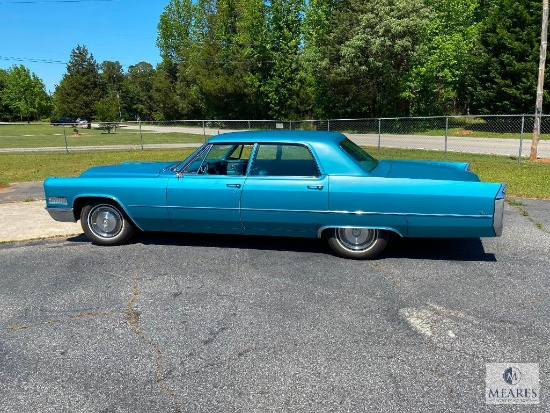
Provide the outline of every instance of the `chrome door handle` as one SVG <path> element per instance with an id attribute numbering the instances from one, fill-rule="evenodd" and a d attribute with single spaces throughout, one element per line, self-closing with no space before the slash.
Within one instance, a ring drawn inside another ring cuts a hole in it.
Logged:
<path id="1" fill-rule="evenodd" d="M 323 189 L 323 186 L 321 185 L 315 185 L 317 186 L 312 185 L 308 185 L 308 189 L 312 189 L 321 190 Z"/>
<path id="2" fill-rule="evenodd" d="M 226 184 L 227 187 L 234 188 L 241 188 L 241 184 Z"/>

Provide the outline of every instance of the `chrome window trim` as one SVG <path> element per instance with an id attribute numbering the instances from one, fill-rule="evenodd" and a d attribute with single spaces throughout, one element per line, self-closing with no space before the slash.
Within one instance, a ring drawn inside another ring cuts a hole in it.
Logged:
<path id="1" fill-rule="evenodd" d="M 206 151 L 206 157 L 212 146 L 212 144 L 207 144 L 202 146 L 196 151 L 192 154 L 190 156 L 187 161 L 186 163 L 185 160 L 183 164 L 178 170 L 177 168 L 176 173 L 178 176 L 186 174 L 193 175 L 197 174 L 198 173 L 193 173 L 185 172 L 185 169 L 191 164 L 200 156 Z M 200 165 L 199 167 L 198 171 L 200 169 Z M 202 163 L 201 161 L 201 165 L 202 167 Z"/>
<path id="2" fill-rule="evenodd" d="M 246 177 L 277 178 L 318 178 L 326 175 L 324 173 L 321 169 L 320 164 L 311 147 L 307 144 L 302 143 L 270 142 L 262 142 L 260 143 L 255 143 L 251 154 L 246 173 Z M 256 157 L 260 147 L 263 146 L 268 146 L 268 145 L 291 146 L 298 146 L 306 148 L 310 154 L 316 166 L 317 171 L 319 175 L 313 176 L 287 175 L 250 175 L 253 165 L 256 160 Z"/>

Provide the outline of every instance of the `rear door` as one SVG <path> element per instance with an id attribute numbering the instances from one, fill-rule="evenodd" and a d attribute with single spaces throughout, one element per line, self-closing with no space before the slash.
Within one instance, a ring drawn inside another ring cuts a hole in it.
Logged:
<path id="1" fill-rule="evenodd" d="M 241 196 L 241 218 L 244 229 L 291 232 L 316 232 L 325 220 L 328 203 L 328 177 L 322 174 L 319 166 L 308 147 L 303 145 L 289 144 L 259 144 L 243 188 Z"/>

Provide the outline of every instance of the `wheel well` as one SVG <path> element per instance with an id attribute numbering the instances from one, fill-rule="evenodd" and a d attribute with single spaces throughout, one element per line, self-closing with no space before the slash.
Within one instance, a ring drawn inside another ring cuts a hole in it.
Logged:
<path id="1" fill-rule="evenodd" d="M 393 236 L 398 236 L 403 239 L 403 235 L 400 232 L 393 228 L 389 228 L 385 227 L 384 228 L 376 227 L 361 227 L 359 228 L 372 229 L 377 229 L 383 231 L 388 231 Z M 318 238 L 326 238 L 328 235 L 330 231 L 341 227 L 324 227 L 326 228 L 321 228 L 318 232 Z"/>
<path id="2" fill-rule="evenodd" d="M 78 198 L 74 201 L 73 208 L 73 213 L 76 220 L 79 220 L 82 210 L 85 206 L 93 203 L 102 202 L 113 205 L 119 208 L 124 215 L 126 219 L 128 219 L 134 226 L 133 220 L 129 216 L 123 207 L 116 201 L 110 198 L 100 197 L 81 197 L 83 198 Z"/>

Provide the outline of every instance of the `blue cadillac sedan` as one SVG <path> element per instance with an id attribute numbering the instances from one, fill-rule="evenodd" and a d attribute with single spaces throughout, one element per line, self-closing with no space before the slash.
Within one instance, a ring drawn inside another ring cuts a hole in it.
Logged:
<path id="1" fill-rule="evenodd" d="M 229 132 L 212 138 L 184 161 L 168 163 L 154 162 L 124 163 L 117 165 L 92 167 L 77 177 L 66 178 L 50 177 L 44 181 L 47 209 L 54 220 L 75 222 L 80 219 L 84 233 L 94 243 L 100 245 L 117 245 L 127 242 L 136 231 L 172 231 L 194 233 L 240 234 L 306 237 L 323 237 L 338 256 L 357 259 L 373 259 L 385 249 L 391 233 L 404 237 L 494 237 L 502 234 L 505 184 L 481 182 L 476 174 L 469 172 L 469 163 L 422 161 L 377 160 L 340 133 L 300 131 Z"/>

